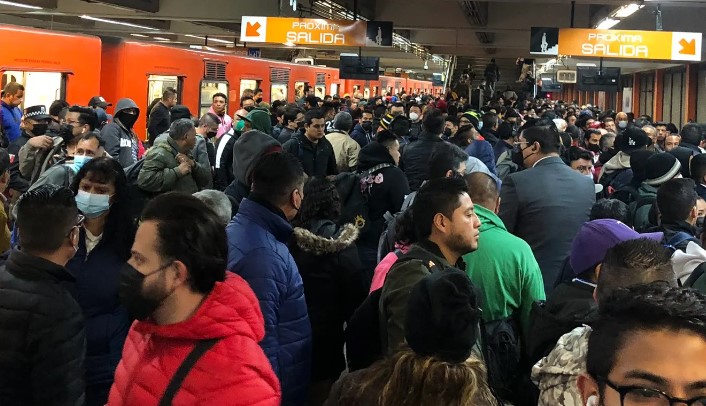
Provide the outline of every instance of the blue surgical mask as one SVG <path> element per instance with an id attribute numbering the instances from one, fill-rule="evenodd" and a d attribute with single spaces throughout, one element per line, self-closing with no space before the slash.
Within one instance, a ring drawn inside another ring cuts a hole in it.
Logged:
<path id="1" fill-rule="evenodd" d="M 75 198 L 78 208 L 86 218 L 91 219 L 99 217 L 107 212 L 110 208 L 110 204 L 109 202 L 110 196 L 103 194 L 94 194 L 79 190 Z"/>
<path id="2" fill-rule="evenodd" d="M 478 126 L 477 130 L 480 131 L 483 127 L 483 122 L 481 121 L 480 120 Z"/>
<path id="3" fill-rule="evenodd" d="M 75 157 L 74 155 L 73 163 L 72 167 L 75 173 L 78 173 L 85 163 L 91 160 L 91 157 L 86 156 L 76 155 Z"/>

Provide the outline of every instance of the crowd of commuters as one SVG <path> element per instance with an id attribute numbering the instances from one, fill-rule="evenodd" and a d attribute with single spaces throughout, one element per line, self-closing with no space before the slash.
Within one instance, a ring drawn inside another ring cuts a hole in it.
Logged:
<path id="1" fill-rule="evenodd" d="M 703 231 L 706 206 L 706 127 L 691 122 L 681 128 L 640 116 L 558 101 L 522 98 L 507 91 L 475 109 L 451 92 L 445 97 L 398 94 L 364 99 L 358 94 L 317 98 L 309 88 L 296 103 L 266 102 L 262 89 L 246 90 L 237 102 L 218 92 L 209 111 L 196 118 L 171 87 L 145 113 L 129 97 L 112 104 L 97 95 L 84 107 L 57 101 L 50 106 L 23 106 L 24 88 L 13 81 L 3 89 L 0 161 L 0 334 L 0 405 L 378 405 L 383 406 L 426 405 L 700 405 L 706 403 L 706 254 Z M 494 87 L 499 71 L 486 71 L 488 86 Z M 146 129 L 134 128 L 140 113 L 148 116 Z"/>

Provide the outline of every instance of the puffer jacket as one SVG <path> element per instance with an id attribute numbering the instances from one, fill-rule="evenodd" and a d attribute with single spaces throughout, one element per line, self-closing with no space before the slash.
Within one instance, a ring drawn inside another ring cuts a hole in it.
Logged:
<path id="1" fill-rule="evenodd" d="M 245 198 L 240 204 L 238 212 L 226 229 L 229 247 L 228 260 L 228 269 L 244 278 L 250 285 L 258 298 L 265 322 L 265 339 L 260 343 L 281 383 L 282 391 L 282 406 L 299 406 L 306 402 L 310 377 L 311 349 L 311 327 L 308 316 L 302 279 L 294 260 L 285 244 L 292 235 L 293 229 L 280 210 L 264 202 Z"/>
<path id="2" fill-rule="evenodd" d="M 138 145 L 139 141 L 134 132 L 133 128 L 127 128 L 122 124 L 118 118 L 122 110 L 133 108 L 138 110 L 138 118 L 139 116 L 139 109 L 136 103 L 131 99 L 125 98 L 119 100 L 116 107 L 113 121 L 105 125 L 100 132 L 100 137 L 105 143 L 105 151 L 112 157 L 118 160 L 121 165 L 125 168 L 135 163 L 140 158 Z"/>
<path id="3" fill-rule="evenodd" d="M 556 346 L 549 354 L 532 367 L 532 380 L 540 390 L 540 396 L 538 406 L 553 406 L 557 405 L 570 406 L 583 406 L 582 399 L 577 386 L 578 377 L 586 371 L 586 359 L 589 337 L 592 330 L 587 326 L 580 326 L 560 338 Z"/>
<path id="4" fill-rule="evenodd" d="M 44 406 L 49 405 L 63 406 L 84 404 L 84 374 L 85 338 L 83 317 L 79 306 L 62 283 L 72 281 L 71 275 L 65 268 L 41 258 L 29 255 L 19 250 L 13 250 L 4 267 L 0 269 L 0 336 L 3 344 L 0 350 L 0 405 Z"/>
<path id="5" fill-rule="evenodd" d="M 414 191 L 418 190 L 423 182 L 428 178 L 428 164 L 429 158 L 435 147 L 444 141 L 436 134 L 432 134 L 426 131 L 421 134 L 418 140 L 410 143 L 405 148 L 400 161 L 400 167 L 404 172 L 408 179 L 410 189 Z"/>
<path id="6" fill-rule="evenodd" d="M 181 175 L 177 170 L 179 164 L 176 158 L 178 151 L 178 146 L 170 136 L 165 143 L 161 143 L 150 149 L 146 157 L 138 176 L 138 186 L 143 189 L 150 192 L 163 192 L 178 191 L 192 194 L 207 187 L 211 181 L 211 175 L 210 166 L 203 167 L 201 163 L 195 161 L 194 166 L 189 174 Z"/>
<path id="7" fill-rule="evenodd" d="M 174 374 L 198 341 L 209 339 L 220 340 L 203 355 L 185 377 L 171 404 L 175 406 L 218 405 L 277 406 L 280 401 L 279 384 L 265 356 L 257 343 L 264 337 L 263 320 L 255 295 L 242 278 L 228 273 L 225 282 L 217 282 L 194 315 L 184 322 L 166 325 L 159 325 L 150 320 L 138 321 L 131 327 L 115 377 L 115 381 L 110 393 L 109 406 L 158 405 L 162 396 Z"/>
<path id="8" fill-rule="evenodd" d="M 294 240 L 289 246 L 303 280 L 305 297 L 312 328 L 312 381 L 336 380 L 345 368 L 345 360 L 343 355 L 344 339 L 343 324 L 348 322 L 355 309 L 361 304 L 366 295 L 362 280 L 361 267 L 355 242 L 360 230 L 350 223 L 340 227 L 331 221 L 325 220 L 311 221 L 307 228 L 294 228 Z"/>

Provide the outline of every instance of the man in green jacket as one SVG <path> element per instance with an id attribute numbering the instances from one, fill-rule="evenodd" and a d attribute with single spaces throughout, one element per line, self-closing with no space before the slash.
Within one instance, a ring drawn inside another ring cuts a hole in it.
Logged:
<path id="1" fill-rule="evenodd" d="M 434 272 L 460 272 L 466 267 L 460 262 L 461 256 L 478 248 L 480 222 L 474 211 L 474 207 L 465 183 L 462 179 L 450 178 L 428 180 L 418 191 L 412 206 L 416 234 L 418 242 L 392 266 L 384 282 L 379 303 L 379 314 L 382 348 L 389 355 L 394 354 L 404 341 L 404 323 L 408 300 L 413 287 L 426 276 Z"/>
<path id="2" fill-rule="evenodd" d="M 184 192 L 192 194 L 206 187 L 209 183 L 211 175 L 210 168 L 204 167 L 193 159 L 190 154 L 196 143 L 196 132 L 192 119 L 180 119 L 173 122 L 170 127 L 169 136 L 166 142 L 159 143 L 148 151 L 143 165 L 138 176 L 138 186 L 146 191 L 160 193 L 174 191 Z"/>
<path id="3" fill-rule="evenodd" d="M 539 266 L 528 244 L 523 240 L 508 232 L 502 221 L 497 215 L 500 203 L 498 186 L 496 181 L 486 174 L 478 172 L 470 174 L 465 177 L 469 190 L 469 194 L 475 205 L 475 211 L 481 221 L 479 246 L 476 251 L 464 255 L 463 259 L 466 264 L 466 271 L 472 281 L 482 293 L 482 307 L 484 319 L 488 321 L 501 320 L 513 315 L 520 324 L 522 336 L 526 335 L 529 328 L 529 317 L 533 302 L 545 299 L 543 280 Z"/>

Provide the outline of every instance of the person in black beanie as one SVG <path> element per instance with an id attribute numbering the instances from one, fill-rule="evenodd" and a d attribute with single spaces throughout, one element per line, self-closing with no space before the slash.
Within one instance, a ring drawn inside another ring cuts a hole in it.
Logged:
<path id="1" fill-rule="evenodd" d="M 457 270 L 444 270 L 427 276 L 414 286 L 410 295 L 405 321 L 405 333 L 407 344 L 403 344 L 397 353 L 374 364 L 370 367 L 344 375 L 334 386 L 324 406 L 342 406 L 365 405 L 379 406 L 416 405 L 499 405 L 486 383 L 486 372 L 482 361 L 473 354 L 473 348 L 476 341 L 481 313 L 471 281 L 465 273 Z"/>

